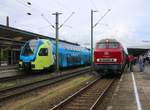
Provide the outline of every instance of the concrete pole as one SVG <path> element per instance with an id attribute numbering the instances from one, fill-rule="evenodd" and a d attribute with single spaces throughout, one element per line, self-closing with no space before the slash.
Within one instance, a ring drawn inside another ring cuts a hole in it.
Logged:
<path id="1" fill-rule="evenodd" d="M 93 10 L 91 10 L 91 72 L 93 69 Z"/>
<path id="2" fill-rule="evenodd" d="M 58 49 L 59 47 L 58 42 L 59 44 L 59 37 L 58 39 L 59 33 L 59 15 L 62 14 L 57 12 L 52 14 L 56 16 L 56 21 L 55 25 L 56 25 L 55 29 L 56 41 L 56 72 L 59 73 L 59 53 Z"/>
<path id="3" fill-rule="evenodd" d="M 6 19 L 6 26 L 9 27 L 9 16 L 7 16 Z"/>

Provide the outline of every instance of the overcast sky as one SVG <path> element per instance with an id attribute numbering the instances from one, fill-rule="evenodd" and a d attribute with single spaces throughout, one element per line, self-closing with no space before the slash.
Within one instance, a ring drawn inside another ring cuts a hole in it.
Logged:
<path id="1" fill-rule="evenodd" d="M 150 0 L 0 0 L 0 24 L 6 24 L 6 16 L 10 16 L 10 26 L 17 28 L 52 37 L 54 37 L 55 30 L 50 26 L 50 23 L 54 25 L 55 23 L 55 16 L 51 14 L 57 11 L 63 13 L 59 17 L 59 23 L 62 24 L 67 17 L 71 15 L 72 12 L 76 12 L 64 25 L 59 31 L 59 38 L 61 39 L 79 43 L 83 45 L 90 44 L 90 13 L 91 9 L 97 10 L 99 11 L 94 13 L 94 24 L 106 13 L 108 9 L 112 9 L 94 29 L 94 43 L 99 40 L 103 38 L 110 37 L 115 38 L 122 42 L 125 45 L 137 45 L 140 41 L 145 40 L 150 40 Z M 28 5 L 27 2 L 31 2 L 31 5 Z M 27 13 L 31 13 L 33 15 L 27 15 Z M 48 24 L 47 19 L 49 22 Z"/>

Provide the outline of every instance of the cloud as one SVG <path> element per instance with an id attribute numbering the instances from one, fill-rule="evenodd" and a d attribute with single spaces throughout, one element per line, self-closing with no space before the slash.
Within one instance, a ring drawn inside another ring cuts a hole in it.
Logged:
<path id="1" fill-rule="evenodd" d="M 92 0 L 93 4 L 89 1 L 85 0 L 63 0 L 63 2 L 60 0 L 51 1 L 53 0 L 44 0 L 46 1 L 40 0 L 29 0 L 33 4 L 30 6 L 27 5 L 26 0 L 0 0 L 0 9 L 1 7 L 0 14 L 1 24 L 5 24 L 5 20 L 6 16 L 10 15 L 10 25 L 15 27 L 45 35 L 52 37 L 54 37 L 55 30 L 51 28 L 50 24 L 55 25 L 55 16 L 51 14 L 57 11 L 64 13 L 59 16 L 59 24 L 62 24 L 67 17 L 73 12 L 76 12 L 69 21 L 65 25 L 69 26 L 63 26 L 59 31 L 60 38 L 63 39 L 74 42 L 78 42 L 82 44 L 82 45 L 90 43 L 90 14 L 91 8 L 98 10 L 100 11 L 94 14 L 94 20 L 93 18 L 94 24 L 108 9 L 112 9 L 104 18 L 97 27 L 94 28 L 94 43 L 102 38 L 111 37 L 118 39 L 126 45 L 132 45 L 140 43 L 140 41 L 145 39 L 149 40 L 149 36 L 150 22 L 149 23 L 150 15 L 150 6 L 149 8 L 150 1 L 148 0 L 98 0 L 96 1 Z M 41 17 L 41 14 L 45 14 L 44 15 L 50 23 L 49 23 L 45 19 Z M 33 14 L 31 16 L 27 15 L 28 11 Z"/>

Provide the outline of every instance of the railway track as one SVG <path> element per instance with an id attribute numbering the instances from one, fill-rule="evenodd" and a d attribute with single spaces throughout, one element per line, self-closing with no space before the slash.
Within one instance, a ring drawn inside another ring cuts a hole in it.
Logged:
<path id="1" fill-rule="evenodd" d="M 74 72 L 68 73 L 70 74 L 63 74 L 50 78 L 34 82 L 27 84 L 14 87 L 3 90 L 0 91 L 0 101 L 2 101 L 8 98 L 19 95 L 19 94 L 23 94 L 23 93 L 37 89 L 48 85 L 56 83 L 60 81 L 68 79 L 82 74 L 88 73 L 90 70 L 89 68 L 85 68 L 87 69 L 78 70 Z"/>
<path id="2" fill-rule="evenodd" d="M 25 74 L 27 75 L 23 74 L 22 76 L 21 74 L 19 75 L 10 76 L 6 77 L 1 77 L 0 79 L 0 83 L 14 80 L 23 78 L 29 75 Z"/>
<path id="3" fill-rule="evenodd" d="M 57 105 L 50 109 L 48 110 L 95 110 L 99 102 L 102 98 L 106 92 L 112 84 L 113 83 L 115 79 L 103 79 L 99 78 L 95 80 L 91 83 L 85 87 L 81 89 L 75 93 L 71 96 L 61 102 Z"/>
<path id="4" fill-rule="evenodd" d="M 19 79 L 22 79 L 30 77 L 43 76 L 46 74 L 34 74 L 30 73 L 32 74 L 27 73 L 23 73 L 19 71 L 18 70 L 18 74 L 14 75 L 10 76 L 12 75 L 4 77 L 0 77 L 0 83 L 7 82 Z M 77 69 L 71 69 L 66 71 L 62 71 L 62 73 L 70 73 L 70 71 L 74 71 L 72 72 L 84 69 L 88 69 L 90 67 L 86 67 L 84 68 L 80 68 L 76 70 Z M 11 74 L 10 72 L 9 74 Z M 4 74 L 5 74 L 5 73 L 4 72 Z M 52 74 L 52 73 L 51 72 L 51 74 Z"/>

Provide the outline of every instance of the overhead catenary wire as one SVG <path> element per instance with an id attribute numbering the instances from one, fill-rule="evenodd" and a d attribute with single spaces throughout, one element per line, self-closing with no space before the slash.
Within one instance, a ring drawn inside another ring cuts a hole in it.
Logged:
<path id="1" fill-rule="evenodd" d="M 25 7 L 29 7 L 30 9 L 30 5 L 23 4 L 25 3 L 21 0 L 20 2 L 20 0 L 16 0 L 16 2 L 17 2 L 25 6 Z M 27 3 L 29 3 L 28 1 Z"/>
<path id="2" fill-rule="evenodd" d="M 97 21 L 93 27 L 93 28 L 97 26 L 102 19 L 112 10 L 110 9 L 108 9 L 102 17 Z"/>
<path id="3" fill-rule="evenodd" d="M 60 25 L 59 29 L 72 17 L 75 12 L 72 12 L 70 16 L 68 16 L 64 22 Z"/>
<path id="4" fill-rule="evenodd" d="M 26 7 L 30 8 L 31 10 L 31 8 L 37 12 L 39 13 L 39 10 L 36 9 L 30 6 L 32 6 L 32 3 L 28 1 L 25 1 L 25 2 L 21 0 L 17 0 L 15 1 L 25 6 Z M 55 0 L 56 3 L 62 7 L 68 10 L 70 10 L 68 6 L 66 6 L 59 1 L 57 0 Z M 26 3 L 26 4 L 25 5 L 25 3 Z"/>
<path id="5" fill-rule="evenodd" d="M 36 9 L 32 7 L 31 8 L 32 4 L 31 2 L 27 2 L 27 4 L 24 4 L 24 2 L 17 0 L 16 0 L 17 2 L 29 8 L 34 10 L 35 11 L 39 13 L 40 12 Z M 51 24 L 49 25 L 53 28 L 55 28 L 54 24 L 53 26 L 52 24 L 45 16 L 42 11 L 40 15 L 48 24 Z M 61 24 L 59 28 L 61 28 L 71 17 L 74 13 L 73 11 L 72 14 Z M 59 2 L 57 1 L 59 0 L 55 1 L 60 5 L 62 5 L 64 8 L 64 5 L 63 5 Z M 32 13 L 27 13 L 28 15 L 32 15 Z M 68 8 L 65 7 L 67 10 Z M 68 27 L 69 27 L 69 26 L 68 25 Z"/>
<path id="6" fill-rule="evenodd" d="M 57 28 L 53 25 L 52 24 L 48 19 L 47 19 L 43 13 L 41 13 L 41 17 L 49 24 L 50 24 L 52 28 Z M 61 28 L 71 17 L 74 13 L 73 11 L 70 16 L 64 21 L 62 25 L 61 24 L 59 28 Z M 72 28 L 71 26 L 66 25 L 67 27 Z M 31 3 L 30 4 L 31 6 Z M 30 6 L 30 8 L 31 8 L 31 7 Z"/>
<path id="7" fill-rule="evenodd" d="M 26 9 L 30 9 L 32 11 L 36 11 L 34 12 L 39 13 L 43 14 L 41 11 L 40 13 L 38 9 L 32 7 L 32 3 L 30 2 L 25 2 L 18 0 L 15 1 L 22 5 L 26 7 Z M 29 13 L 29 12 L 28 11 L 28 13 Z"/>
<path id="8" fill-rule="evenodd" d="M 34 11 L 39 13 L 40 12 L 36 9 L 30 6 L 33 4 L 31 2 L 27 2 L 27 4 L 24 4 L 24 2 L 17 0 L 16 0 L 17 2 L 29 8 L 34 10 Z M 55 28 L 53 24 L 52 26 L 52 24 L 45 16 L 42 12 L 41 12 L 39 16 L 40 16 L 49 24 L 51 24 L 49 25 L 53 28 Z M 28 15 L 32 15 L 32 13 L 27 13 Z"/>
<path id="9" fill-rule="evenodd" d="M 54 24 L 53 26 L 52 23 L 43 15 L 45 14 L 41 14 L 41 18 L 42 16 L 44 20 L 51 25 L 52 28 L 55 28 Z"/>

